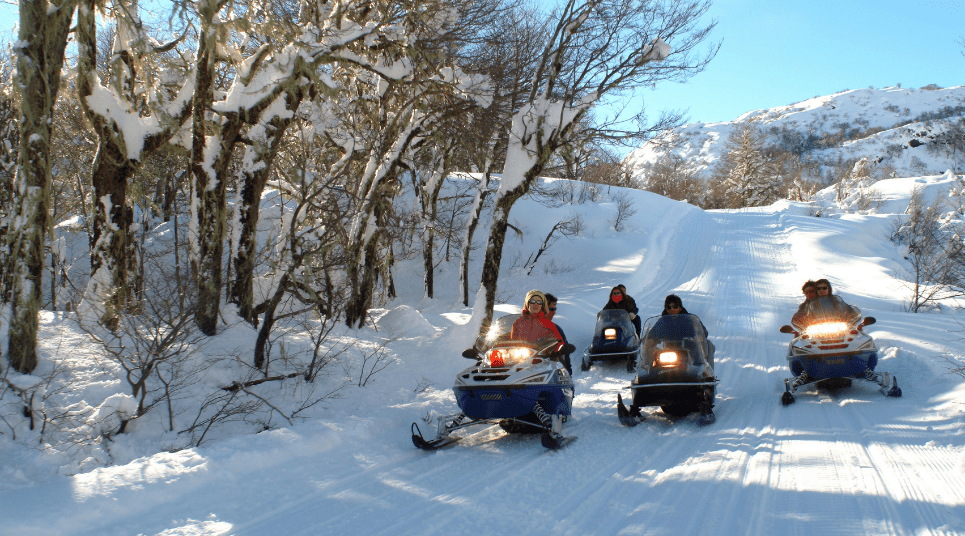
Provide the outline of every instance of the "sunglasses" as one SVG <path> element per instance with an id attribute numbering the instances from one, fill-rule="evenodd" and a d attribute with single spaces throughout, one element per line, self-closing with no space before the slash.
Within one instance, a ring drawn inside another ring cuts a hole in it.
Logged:
<path id="1" fill-rule="evenodd" d="M 555 307 L 550 307 L 549 310 L 550 311 L 552 312 L 557 310 L 557 308 Z"/>
<path id="2" fill-rule="evenodd" d="M 825 286 L 820 286 L 822 287 L 817 287 L 817 290 L 820 291 L 824 291 L 829 290 L 829 287 Z"/>
<path id="3" fill-rule="evenodd" d="M 532 304 L 541 305 L 544 303 L 540 300 L 532 299 L 527 303 Z"/>

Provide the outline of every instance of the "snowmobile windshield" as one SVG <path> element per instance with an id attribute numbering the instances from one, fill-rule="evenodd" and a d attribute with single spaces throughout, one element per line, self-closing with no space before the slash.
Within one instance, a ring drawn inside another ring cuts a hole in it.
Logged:
<path id="1" fill-rule="evenodd" d="M 861 317 L 859 308 L 846 304 L 839 296 L 823 296 L 810 301 L 806 307 L 804 325 L 811 325 L 819 323 L 840 322 L 851 323 Z"/>
<path id="2" fill-rule="evenodd" d="M 634 333 L 634 328 L 626 310 L 620 309 L 609 309 L 600 311 L 597 316 L 595 331 L 596 336 L 600 336 L 606 328 L 622 328 L 624 333 Z"/>
<path id="3" fill-rule="evenodd" d="M 666 315 L 651 317 L 646 321 L 644 338 L 648 347 L 657 346 L 662 342 L 673 343 L 677 346 L 706 357 L 707 348 L 704 327 L 697 316 L 689 314 L 680 314 L 678 315 Z"/>
<path id="4" fill-rule="evenodd" d="M 475 348 L 481 352 L 491 348 L 496 342 L 507 340 L 511 331 L 513 324 L 521 315 L 519 314 L 509 314 L 493 320 L 489 330 L 485 336 L 480 335 L 476 341 Z"/>

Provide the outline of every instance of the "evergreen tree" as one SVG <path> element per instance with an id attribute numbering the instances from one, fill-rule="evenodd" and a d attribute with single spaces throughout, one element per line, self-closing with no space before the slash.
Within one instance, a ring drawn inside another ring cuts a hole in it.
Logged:
<path id="1" fill-rule="evenodd" d="M 772 161 L 764 153 L 764 136 L 758 127 L 751 123 L 743 123 L 728 136 L 717 172 L 718 181 L 729 206 L 733 207 L 758 206 L 768 205 L 780 197 L 780 178 Z"/>

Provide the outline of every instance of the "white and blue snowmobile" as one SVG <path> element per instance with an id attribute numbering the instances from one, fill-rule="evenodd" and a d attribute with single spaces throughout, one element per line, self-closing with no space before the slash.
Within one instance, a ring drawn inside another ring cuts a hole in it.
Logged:
<path id="1" fill-rule="evenodd" d="M 821 310 L 822 304 L 827 314 L 812 315 L 800 332 L 790 325 L 781 326 L 780 331 L 795 336 L 788 347 L 787 360 L 793 377 L 784 379 L 785 391 L 782 395 L 782 403 L 787 406 L 795 401 L 793 393 L 799 388 L 813 384 L 817 387 L 836 388 L 849 387 L 856 380 L 873 383 L 888 397 L 900 397 L 902 393 L 895 378 L 886 372 L 875 372 L 878 356 L 874 340 L 864 331 L 864 327 L 874 324 L 876 320 L 872 317 L 861 318 L 860 311 L 851 305 L 852 313 L 848 315 L 834 314 L 831 307 L 821 301 L 828 299 L 823 297 L 815 299 L 815 310 Z"/>
<path id="2" fill-rule="evenodd" d="M 627 371 L 632 372 L 639 357 L 641 348 L 641 341 L 636 332 L 627 311 L 620 309 L 604 309 L 597 314 L 597 320 L 591 344 L 585 351 L 581 363 L 581 371 L 588 371 L 594 361 L 619 361 L 626 362 Z"/>
<path id="3" fill-rule="evenodd" d="M 713 410 L 717 380 L 714 369 L 714 345 L 707 339 L 705 329 L 697 316 L 689 314 L 655 316 L 646 320 L 641 357 L 636 364 L 636 375 L 629 387 L 632 391 L 632 403 L 630 407 L 624 405 L 622 396 L 618 394 L 618 418 L 624 426 L 634 426 L 646 419 L 640 408 L 648 406 L 659 406 L 664 413 L 676 419 L 697 411 L 699 424 L 710 424 L 716 420 Z"/>
<path id="4" fill-rule="evenodd" d="M 453 390 L 461 413 L 436 417 L 436 436 L 426 440 L 416 422 L 412 424 L 412 442 L 419 448 L 431 451 L 461 438 L 451 434 L 457 430 L 480 424 L 497 424 L 510 433 L 541 433 L 542 446 L 557 450 L 575 438 L 562 435 L 562 426 L 570 414 L 575 390 L 573 381 L 561 360 L 561 355 L 576 350 L 569 343 L 560 349 L 557 339 L 544 339 L 534 342 L 508 340 L 512 325 L 519 315 L 506 315 L 494 321 L 486 337 L 479 337 L 474 347 L 463 352 L 463 357 L 476 360 L 475 364 L 457 374 Z"/>

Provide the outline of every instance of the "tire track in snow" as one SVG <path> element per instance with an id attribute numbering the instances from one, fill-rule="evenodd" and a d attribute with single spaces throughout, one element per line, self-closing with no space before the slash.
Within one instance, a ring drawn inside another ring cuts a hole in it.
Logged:
<path id="1" fill-rule="evenodd" d="M 637 444 L 627 445 L 623 449 L 634 454 L 617 456 L 601 473 L 570 494 L 581 506 L 558 525 L 573 528 L 563 534 L 614 534 L 622 531 L 633 532 L 644 527 L 676 525 L 687 533 L 725 532 L 743 525 L 746 516 L 769 502 L 767 488 L 772 477 L 771 464 L 776 437 L 770 425 L 780 412 L 774 375 L 753 364 L 761 362 L 768 350 L 759 343 L 769 325 L 758 321 L 758 313 L 768 310 L 767 299 L 779 293 L 779 285 L 765 279 L 796 276 L 783 233 L 770 233 L 771 240 L 760 241 L 762 226 L 777 229 L 779 220 L 774 215 L 701 213 L 682 221 L 674 237 L 678 244 L 671 252 L 689 251 L 690 255 L 665 260 L 648 296 L 662 305 L 663 296 L 671 292 L 681 295 L 689 310 L 705 319 L 717 348 L 717 362 L 723 386 L 747 382 L 749 375 L 760 392 L 749 401 L 745 392 L 721 401 L 722 388 L 718 395 L 718 414 L 742 421 L 739 428 L 713 433 L 719 426 L 734 426 L 719 419 L 716 425 L 699 429 L 690 418 L 666 427 L 658 411 L 632 431 L 642 436 Z M 723 480 L 734 482 L 757 491 L 721 495 L 710 482 Z M 783 364 L 783 351 L 770 358 L 777 365 Z M 731 303 L 734 295 L 746 298 L 743 305 Z M 688 520 L 684 527 L 679 526 L 682 511 Z M 687 492 L 659 492 L 685 487 Z M 606 513 L 591 518 L 592 511 Z"/>

